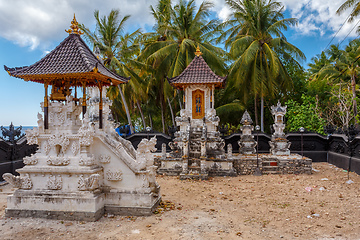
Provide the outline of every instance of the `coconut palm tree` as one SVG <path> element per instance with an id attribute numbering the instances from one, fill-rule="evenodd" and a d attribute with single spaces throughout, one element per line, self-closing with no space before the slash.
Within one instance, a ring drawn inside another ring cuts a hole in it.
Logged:
<path id="1" fill-rule="evenodd" d="M 319 70 L 318 75 L 319 80 L 324 78 L 330 80 L 334 84 L 341 82 L 350 82 L 351 84 L 352 100 L 353 112 L 356 117 L 357 113 L 357 99 L 356 95 L 357 87 L 356 82 L 360 73 L 360 65 L 359 61 L 360 53 L 360 40 L 357 39 L 350 42 L 348 46 L 346 46 L 345 50 L 341 50 L 341 52 L 335 60 L 329 63 Z"/>
<path id="2" fill-rule="evenodd" d="M 179 75 L 193 59 L 195 56 L 196 47 L 199 46 L 202 55 L 214 72 L 220 75 L 225 75 L 225 64 L 222 57 L 226 54 L 221 48 L 213 46 L 210 42 L 212 36 L 211 32 L 215 30 L 218 24 L 218 19 L 208 20 L 210 14 L 210 10 L 213 5 L 209 2 L 205 1 L 201 4 L 198 10 L 196 10 L 195 0 L 186 1 L 182 0 L 172 8 L 170 0 L 160 0 L 156 8 L 151 7 L 154 18 L 157 22 L 154 28 L 155 32 L 147 34 L 147 42 L 144 43 L 145 47 L 138 60 L 145 62 L 153 68 L 153 79 L 156 83 L 161 107 L 163 127 L 163 131 L 165 131 L 164 117 L 165 107 L 165 101 L 173 91 L 172 87 L 166 82 L 166 77 L 173 77 Z"/>
<path id="3" fill-rule="evenodd" d="M 99 10 L 94 10 L 94 15 L 96 22 L 95 30 L 92 32 L 81 23 L 80 28 L 84 31 L 86 39 L 93 45 L 94 49 L 98 47 L 102 56 L 105 66 L 121 75 L 133 77 L 129 84 L 132 86 L 136 85 L 141 87 L 141 80 L 136 73 L 134 69 L 130 67 L 131 60 L 139 51 L 139 47 L 136 43 L 136 38 L 141 34 L 139 29 L 130 34 L 124 34 L 124 25 L 130 16 L 126 15 L 120 21 L 120 10 L 112 9 L 108 16 L 99 17 Z M 133 133 L 133 127 L 127 102 L 123 90 L 127 87 L 119 85 L 117 90 L 111 89 L 109 92 L 112 99 L 116 98 L 119 93 L 121 97 L 123 106 L 124 107 L 131 130 Z M 131 89 L 138 89 L 134 87 Z"/>
<path id="4" fill-rule="evenodd" d="M 336 13 L 339 15 L 343 13 L 345 11 L 350 8 L 354 8 L 353 9 L 348 20 L 348 22 L 352 22 L 358 15 L 359 17 L 360 11 L 360 0 L 346 0 L 339 8 Z M 359 28 L 358 31 L 359 33 Z"/>
<path id="5" fill-rule="evenodd" d="M 226 29 L 219 38 L 218 41 L 225 41 L 225 47 L 230 48 L 230 54 L 234 61 L 229 72 L 228 83 L 229 89 L 236 87 L 244 97 L 244 102 L 250 96 L 254 96 L 255 100 L 259 97 L 261 98 L 261 130 L 264 130 L 263 124 L 264 118 L 263 110 L 264 108 L 264 97 L 272 98 L 277 93 L 286 91 L 292 89 L 292 81 L 283 64 L 282 60 L 299 65 L 298 61 L 305 59 L 304 54 L 296 47 L 288 42 L 282 32 L 292 25 L 296 24 L 297 20 L 293 18 L 284 18 L 283 13 L 283 6 L 278 2 L 270 0 L 226 0 L 226 4 L 230 7 L 233 12 L 229 20 L 223 23 L 220 27 Z"/>

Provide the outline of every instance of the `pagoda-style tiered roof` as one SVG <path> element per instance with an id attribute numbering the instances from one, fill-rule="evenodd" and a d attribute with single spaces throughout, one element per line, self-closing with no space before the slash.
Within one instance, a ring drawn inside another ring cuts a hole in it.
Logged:
<path id="1" fill-rule="evenodd" d="M 12 76 L 23 79 L 26 81 L 32 81 L 40 83 L 46 83 L 52 86 L 52 82 L 59 80 L 68 82 L 68 85 L 73 86 L 82 86 L 85 81 L 87 86 L 91 86 L 98 85 L 100 82 L 103 86 L 112 85 L 116 85 L 127 82 L 130 78 L 126 78 L 115 73 L 106 68 L 102 63 L 89 48 L 79 35 L 82 34 L 77 25 L 78 24 L 74 16 L 72 23 L 71 29 L 67 30 L 69 36 L 62 41 L 56 48 L 39 61 L 30 66 L 11 68 L 4 66 L 5 70 Z"/>
<path id="2" fill-rule="evenodd" d="M 227 77 L 222 77 L 215 74 L 210 68 L 202 57 L 198 47 L 195 54 L 195 58 L 192 61 L 181 74 L 175 77 L 168 79 L 169 83 L 173 86 L 179 89 L 183 89 L 185 86 L 189 85 L 198 84 L 215 85 L 216 88 L 220 88 L 224 87 L 225 83 Z"/>

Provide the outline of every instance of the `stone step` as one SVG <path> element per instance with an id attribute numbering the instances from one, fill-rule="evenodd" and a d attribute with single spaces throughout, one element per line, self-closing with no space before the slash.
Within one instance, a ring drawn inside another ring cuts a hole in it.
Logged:
<path id="1" fill-rule="evenodd" d="M 277 174 L 280 172 L 276 171 L 263 171 L 263 173 L 268 174 Z"/>

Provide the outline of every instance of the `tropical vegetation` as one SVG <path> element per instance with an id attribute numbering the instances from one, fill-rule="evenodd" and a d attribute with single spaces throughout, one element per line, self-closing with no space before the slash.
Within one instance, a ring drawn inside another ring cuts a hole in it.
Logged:
<path id="1" fill-rule="evenodd" d="M 113 100 L 112 112 L 116 121 L 122 125 L 128 124 L 139 132 L 149 126 L 156 131 L 167 132 L 168 128 L 175 125 L 174 119 L 182 107 L 182 92 L 170 86 L 167 79 L 179 75 L 194 58 L 196 48 L 199 47 L 203 58 L 214 72 L 221 76 L 227 76 L 226 88 L 215 91 L 215 106 L 222 124 L 233 130 L 238 129 L 240 119 L 245 109 L 250 112 L 255 123 L 261 125 L 261 131 L 270 132 L 273 121 L 269 106 L 276 104 L 279 98 L 282 103 L 288 105 L 287 119 L 288 123 L 287 131 L 297 131 L 301 126 L 310 131 L 324 133 L 323 127 L 328 124 L 345 127 L 358 123 L 359 104 L 357 79 L 360 73 L 358 62 L 360 54 L 360 40 L 354 40 L 341 49 L 338 45 L 332 45 L 312 59 L 307 67 L 303 67 L 305 56 L 297 47 L 287 41 L 283 33 L 290 27 L 298 24 L 295 18 L 284 18 L 283 12 L 284 8 L 280 2 L 269 0 L 225 0 L 232 12 L 227 21 L 221 22 L 211 15 L 213 4 L 206 0 L 197 6 L 195 0 L 158 0 L 157 4 L 149 8 L 155 22 L 152 32 L 143 32 L 139 29 L 131 33 L 124 33 L 125 26 L 130 16 L 121 16 L 119 10 L 112 10 L 108 16 L 100 16 L 99 10 L 94 12 L 96 23 L 94 31 L 81 24 L 86 39 L 94 49 L 99 51 L 99 55 L 107 67 L 121 75 L 132 78 L 127 85 L 108 88 L 108 97 Z M 339 14 L 349 8 L 353 8 L 351 19 L 359 14 L 359 1 L 348 0 L 338 10 Z"/>

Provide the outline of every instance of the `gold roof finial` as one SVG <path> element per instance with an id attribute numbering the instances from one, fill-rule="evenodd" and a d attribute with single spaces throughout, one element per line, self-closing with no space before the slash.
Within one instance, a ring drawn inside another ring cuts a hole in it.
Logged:
<path id="1" fill-rule="evenodd" d="M 66 30 L 65 31 L 70 34 L 76 34 L 80 35 L 84 33 L 79 29 L 77 20 L 76 19 L 75 14 L 74 12 L 74 17 L 72 21 L 71 20 L 71 24 L 70 29 Z"/>
<path id="2" fill-rule="evenodd" d="M 200 50 L 199 44 L 196 49 L 195 55 L 197 56 L 201 56 L 202 54 L 202 52 Z"/>

